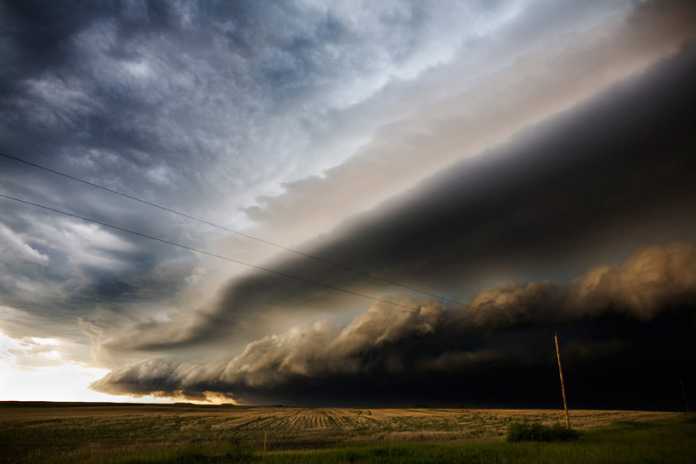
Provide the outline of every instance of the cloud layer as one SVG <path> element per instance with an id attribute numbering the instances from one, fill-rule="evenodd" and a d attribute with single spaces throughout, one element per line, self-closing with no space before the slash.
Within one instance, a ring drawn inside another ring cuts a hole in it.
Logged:
<path id="1" fill-rule="evenodd" d="M 108 392 L 202 397 L 224 393 L 246 401 L 455 400 L 431 385 L 434 378 L 474 401 L 508 395 L 495 384 L 497 368 L 512 380 L 523 364 L 544 376 L 547 333 L 556 322 L 574 342 L 566 349 L 583 359 L 635 346 L 651 329 L 661 345 L 678 347 L 671 334 L 686 328 L 694 275 L 688 261 L 696 233 L 693 142 L 696 8 L 688 1 L 557 1 L 553 0 L 344 2 L 340 1 L 226 2 L 210 1 L 0 2 L 0 150 L 323 258 L 313 260 L 223 232 L 0 158 L 0 190 L 5 193 L 324 284 L 311 286 L 0 199 L 0 329 L 17 349 L 8 357 L 37 370 L 51 360 L 114 370 L 99 386 Z M 356 293 L 409 303 L 405 312 L 379 304 L 370 308 Z M 549 393 L 532 382 L 526 392 L 508 398 L 541 400 Z M 440 301 L 423 302 L 424 295 L 410 287 L 446 297 Z M 633 358 L 651 359 L 642 341 Z M 50 351 L 33 341 L 52 340 Z M 635 249 L 644 251 L 617 265 Z"/>
<path id="2" fill-rule="evenodd" d="M 422 75 L 460 58 L 462 48 L 472 43 L 488 44 L 501 30 L 536 19 L 518 1 L 484 2 L 455 2 L 443 9 L 435 2 L 268 2 L 247 2 L 133 1 L 103 3 L 0 2 L 1 57 L 0 92 L 0 147 L 2 151 L 240 229 L 255 223 L 249 211 L 262 197 L 282 194 L 285 184 L 312 176 L 347 160 L 384 125 L 401 117 L 413 93 L 429 95 L 428 85 L 419 84 Z M 37 335 L 49 320 L 56 335 L 73 336 L 76 318 L 86 318 L 113 329 L 132 322 L 156 320 L 189 308 L 179 299 L 200 280 L 210 281 L 239 270 L 200 260 L 190 254 L 126 237 L 2 201 L 2 229 L 24 243 L 15 246 L 46 258 L 41 262 L 16 261 L 17 249 L 2 262 L 1 303 L 37 318 L 37 323 L 20 328 L 18 320 L 3 329 L 18 336 Z M 129 228 L 201 246 L 211 246 L 221 235 L 201 227 L 1 159 L 0 176 L 4 192 Z M 239 243 L 233 255 L 256 262 L 277 251 L 253 249 L 249 243 Z M 602 17 L 603 7 L 581 8 L 583 22 Z M 489 66 L 477 57 L 468 63 L 485 71 Z M 403 104 L 385 105 L 384 91 Z M 572 15 L 560 15 L 563 23 L 572 22 Z M 531 3 L 532 13 L 544 9 Z"/>
<path id="3" fill-rule="evenodd" d="M 586 360 L 601 366 L 641 352 L 631 344 L 651 344 L 635 327 L 648 326 L 657 319 L 693 318 L 696 305 L 696 246 L 686 242 L 640 249 L 619 266 L 605 266 L 594 269 L 565 285 L 538 283 L 486 290 L 475 296 L 465 308 L 445 308 L 436 303 L 408 301 L 410 308 L 378 303 L 340 329 L 322 322 L 263 338 L 248 344 L 240 354 L 227 361 L 199 364 L 152 360 L 112 372 L 93 386 L 96 390 L 116 394 L 154 394 L 204 399 L 206 392 L 217 392 L 245 401 L 276 401 L 287 398 L 307 404 L 331 398 L 339 404 L 384 400 L 381 382 L 387 382 L 393 389 L 394 400 L 414 400 L 409 384 L 417 377 L 419 386 L 430 375 L 451 377 L 469 386 L 455 395 L 438 396 L 445 386 L 434 384 L 419 392 L 423 397 L 462 402 L 476 400 L 469 392 L 479 390 L 491 380 L 478 376 L 495 365 L 499 383 L 510 383 L 518 369 L 547 369 L 551 351 L 550 334 L 555 326 L 563 328 L 569 363 L 575 376 L 581 375 Z M 614 333 L 597 332 L 584 335 L 577 327 L 588 329 L 614 320 Z M 649 350 L 654 358 L 668 358 L 670 353 L 658 347 Z M 534 401 L 536 394 L 526 400 L 523 395 L 507 394 L 507 400 Z M 586 390 L 577 394 L 589 401 L 602 401 Z M 340 386 L 345 382 L 362 387 L 351 392 L 343 391 Z M 537 383 L 544 392 L 550 377 L 526 382 Z M 316 398 L 318 386 L 326 390 Z M 694 362 L 693 354 L 688 354 L 688 362 Z"/>
<path id="4" fill-rule="evenodd" d="M 355 217 L 313 243 L 307 243 L 304 249 L 344 267 L 338 267 L 294 257 L 275 261 L 274 270 L 378 296 L 405 290 L 365 276 L 361 270 L 418 288 L 430 289 L 453 300 L 467 299 L 480 289 L 505 280 L 528 280 L 569 277 L 592 265 L 595 259 L 618 260 L 633 248 L 656 241 L 693 239 L 696 221 L 691 213 L 696 197 L 690 174 L 696 167 L 692 154 L 691 118 L 696 97 L 687 84 L 696 66 L 694 51 L 687 51 L 610 90 L 591 101 L 517 136 L 512 141 L 479 157 L 465 160 L 370 212 Z M 291 323 L 283 314 L 293 313 L 295 323 L 318 316 L 330 306 L 333 314 L 356 307 L 355 299 L 348 299 L 328 289 L 258 272 L 230 280 L 209 305 L 168 323 L 134 327 L 139 342 L 132 342 L 132 330 L 103 342 L 111 348 L 125 350 L 186 349 L 218 340 L 222 344 L 257 337 Z"/>

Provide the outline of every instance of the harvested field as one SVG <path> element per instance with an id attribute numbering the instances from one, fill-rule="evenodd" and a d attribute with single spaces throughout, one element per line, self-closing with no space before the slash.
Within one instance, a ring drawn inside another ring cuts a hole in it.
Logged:
<path id="1" fill-rule="evenodd" d="M 99 446 L 106 446 L 138 443 L 141 447 L 153 442 L 208 442 L 242 440 L 248 443 L 260 443 L 265 433 L 272 449 L 326 446 L 349 442 L 412 441 L 430 441 L 497 438 L 503 435 L 509 422 L 524 420 L 549 424 L 559 421 L 561 416 L 558 410 L 468 409 L 403 409 L 313 408 L 170 405 L 24 406 L 2 405 L 0 409 L 0 434 L 15 433 L 22 437 L 41 436 L 48 434 L 69 437 L 88 433 Z M 572 412 L 573 426 L 579 429 L 595 428 L 622 421 L 648 421 L 669 418 L 674 414 L 663 412 L 578 410 Z"/>

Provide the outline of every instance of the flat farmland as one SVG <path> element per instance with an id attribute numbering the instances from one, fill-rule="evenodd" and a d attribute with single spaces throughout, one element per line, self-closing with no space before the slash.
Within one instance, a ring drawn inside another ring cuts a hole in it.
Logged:
<path id="1" fill-rule="evenodd" d="M 12 404 L 0 404 L 0 462 L 61 462 L 60 457 L 73 462 L 105 461 L 105 456 L 125 456 L 144 452 L 192 446 L 214 449 L 231 444 L 254 450 L 263 450 L 274 451 L 413 442 L 501 441 L 510 422 L 526 421 L 552 424 L 562 420 L 559 410 L 377 408 L 318 408 L 164 405 Z M 576 410 L 572 412 L 571 419 L 575 428 L 582 430 L 596 429 L 618 423 L 644 423 L 668 420 L 677 414 L 664 412 Z"/>

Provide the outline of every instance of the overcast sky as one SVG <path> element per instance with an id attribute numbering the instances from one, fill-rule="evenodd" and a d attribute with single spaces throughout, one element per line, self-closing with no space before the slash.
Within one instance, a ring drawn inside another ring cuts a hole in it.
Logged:
<path id="1" fill-rule="evenodd" d="M 692 352 L 674 336 L 692 326 L 696 293 L 696 231 L 693 144 L 696 94 L 689 82 L 696 69 L 696 13 L 689 1 L 559 1 L 555 0 L 326 2 L 310 0 L 273 2 L 174 1 L 72 2 L 0 1 L 0 152 L 204 219 L 218 226 L 206 225 L 7 158 L 0 158 L 0 193 L 256 266 L 245 266 L 1 197 L 0 207 L 0 399 L 150 401 L 191 400 L 352 404 L 366 402 L 554 403 L 555 380 L 527 382 L 514 393 L 491 387 L 518 379 L 522 370 L 548 375 L 549 334 L 561 329 L 578 376 L 568 382 L 588 405 L 619 398 L 620 385 L 651 365 L 658 376 L 685 377 L 676 365 L 693 366 L 693 355 L 678 360 L 672 352 Z M 447 397 L 430 379 L 457 386 L 458 397 Z M 618 376 L 609 366 L 628 355 L 633 359 Z M 648 402 L 660 397 L 653 386 L 634 395 Z M 604 378 L 606 394 L 597 396 L 594 378 Z"/>

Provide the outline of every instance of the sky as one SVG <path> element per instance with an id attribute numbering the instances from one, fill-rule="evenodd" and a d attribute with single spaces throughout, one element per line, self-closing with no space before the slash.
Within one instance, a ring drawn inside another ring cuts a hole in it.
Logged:
<path id="1" fill-rule="evenodd" d="M 696 109 L 696 8 L 687 0 L 560 1 L 556 0 L 436 1 L 131 1 L 0 2 L 0 400 L 199 402 L 253 404 L 358 405 L 364 404 L 557 405 L 559 398 L 551 337 L 560 333 L 571 406 L 680 408 L 681 383 L 694 392 L 696 357 L 691 334 L 696 327 L 696 188 L 693 181 Z"/>

